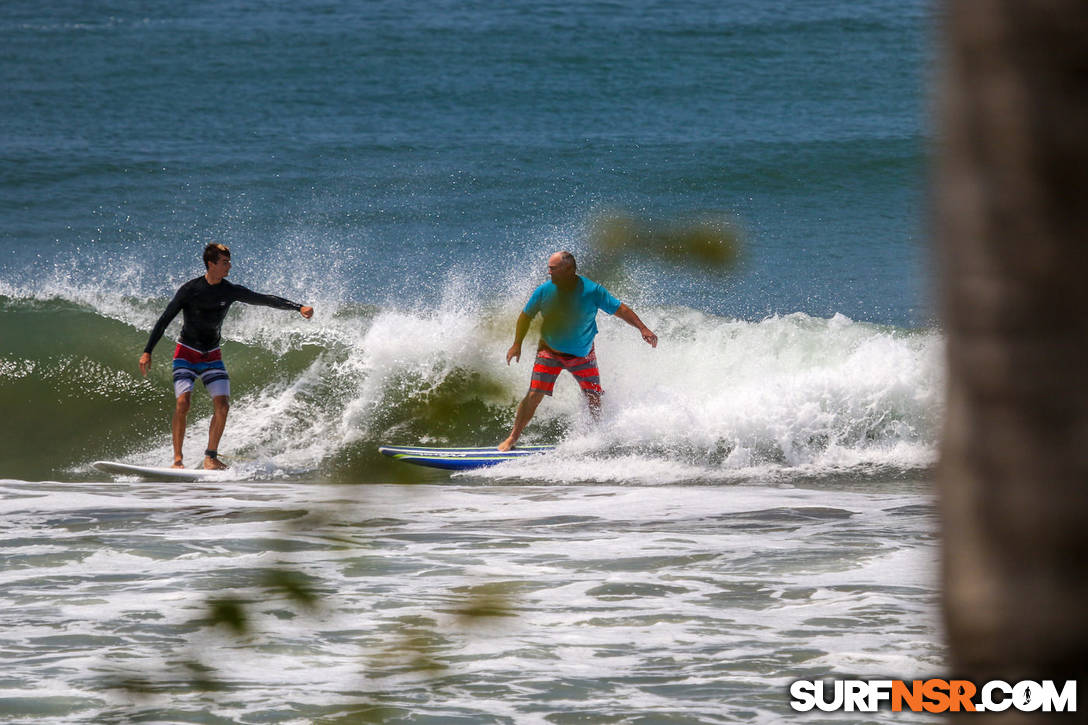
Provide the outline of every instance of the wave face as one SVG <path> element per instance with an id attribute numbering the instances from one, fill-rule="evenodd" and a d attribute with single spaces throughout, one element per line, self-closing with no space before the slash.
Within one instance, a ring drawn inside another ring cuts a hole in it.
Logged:
<path id="1" fill-rule="evenodd" d="M 495 480 L 668 483 L 871 476 L 925 470 L 934 462 L 943 383 L 940 333 L 855 322 L 839 314 L 827 320 L 800 313 L 747 322 L 682 307 L 642 304 L 637 312 L 662 338 L 656 351 L 618 319 L 600 319 L 597 344 L 607 407 L 601 424 L 590 423 L 572 377 L 560 377 L 554 397 L 542 403 L 522 442 L 560 444 L 555 455 L 507 464 L 472 476 Z M 503 364 L 524 291 L 519 288 L 490 304 L 466 303 L 470 281 L 451 284 L 439 306 L 416 309 L 323 303 L 312 322 L 282 311 L 236 305 L 224 326 L 224 356 L 232 377 L 232 410 L 221 449 L 247 477 L 311 477 L 347 481 L 389 481 L 417 473 L 376 453 L 379 444 L 485 445 L 504 438 L 530 378 L 533 326 L 520 364 Z M 168 362 L 176 320 L 157 349 L 149 379 L 141 379 L 135 361 L 165 300 L 53 282 L 31 289 L 0 285 L 0 407 L 6 411 L 0 443 L 3 476 L 27 479 L 92 476 L 86 463 L 101 457 L 159 466 L 170 461 L 169 422 L 173 399 Z M 186 462 L 195 463 L 204 446 L 211 405 L 202 390 L 196 391 L 186 446 Z"/>

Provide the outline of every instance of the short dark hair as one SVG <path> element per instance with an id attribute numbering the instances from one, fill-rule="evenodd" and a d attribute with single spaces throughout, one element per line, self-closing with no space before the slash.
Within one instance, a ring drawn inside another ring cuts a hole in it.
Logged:
<path id="1" fill-rule="evenodd" d="M 561 251 L 560 256 L 563 262 L 569 265 L 572 269 L 576 270 L 577 266 L 575 258 L 571 252 L 567 251 Z"/>
<path id="2" fill-rule="evenodd" d="M 216 263 L 224 256 L 230 258 L 230 249 L 225 245 L 217 243 L 210 243 L 205 248 L 203 254 L 203 260 L 207 270 L 211 263 Z"/>

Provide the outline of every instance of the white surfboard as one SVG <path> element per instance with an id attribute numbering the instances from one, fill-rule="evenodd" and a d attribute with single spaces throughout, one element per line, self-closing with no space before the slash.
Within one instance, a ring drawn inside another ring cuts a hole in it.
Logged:
<path id="1" fill-rule="evenodd" d="M 151 480 L 196 481 L 205 480 L 222 480 L 228 478 L 230 474 L 230 470 L 179 469 L 164 467 L 147 467 L 109 461 L 95 461 L 90 465 L 95 469 L 102 472 L 117 475 L 137 476 L 144 479 Z"/>

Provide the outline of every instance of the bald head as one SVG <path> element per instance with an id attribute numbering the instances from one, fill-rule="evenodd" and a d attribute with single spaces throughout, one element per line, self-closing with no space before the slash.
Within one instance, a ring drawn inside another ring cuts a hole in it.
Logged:
<path id="1" fill-rule="evenodd" d="M 551 255 L 548 260 L 548 270 L 552 280 L 558 287 L 565 287 L 573 284 L 576 279 L 576 262 L 573 254 L 567 251 L 561 251 Z"/>

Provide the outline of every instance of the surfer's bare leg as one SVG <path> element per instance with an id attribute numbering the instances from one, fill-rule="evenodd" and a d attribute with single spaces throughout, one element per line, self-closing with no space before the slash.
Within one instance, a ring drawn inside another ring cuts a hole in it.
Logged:
<path id="1" fill-rule="evenodd" d="M 177 396 L 175 409 L 172 422 L 173 458 L 173 468 L 184 468 L 183 461 L 183 445 L 186 428 L 187 415 L 190 407 L 191 392 L 187 392 Z"/>
<path id="2" fill-rule="evenodd" d="M 213 413 L 209 429 L 208 450 L 216 451 L 224 431 L 229 409 L 229 396 L 213 396 Z M 203 468 L 214 470 L 227 468 L 228 467 L 216 458 L 205 456 L 203 463 Z"/>
<path id="3" fill-rule="evenodd" d="M 595 423 L 599 423 L 601 418 L 601 395 L 599 392 L 591 391 L 583 391 L 589 411 Z"/>
<path id="4" fill-rule="evenodd" d="M 545 393 L 530 390 L 518 407 L 513 428 L 508 438 L 498 445 L 498 450 L 505 451 L 512 449 L 526 426 L 531 420 L 539 404 L 544 399 Z"/>

